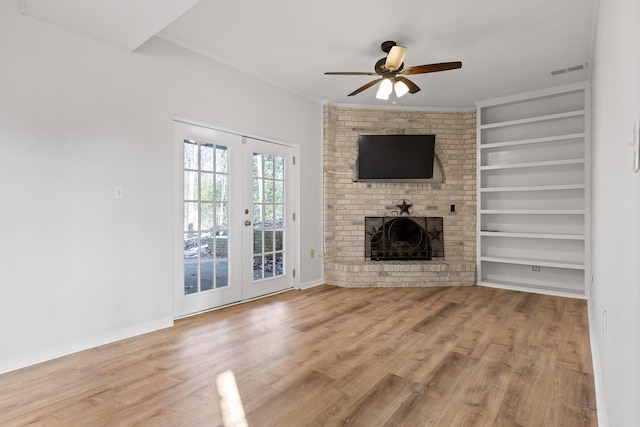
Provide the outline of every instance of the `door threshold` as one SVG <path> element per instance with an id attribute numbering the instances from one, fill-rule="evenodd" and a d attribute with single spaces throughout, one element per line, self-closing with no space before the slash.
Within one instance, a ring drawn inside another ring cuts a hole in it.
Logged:
<path id="1" fill-rule="evenodd" d="M 268 297 L 287 292 L 295 289 L 293 286 L 292 287 L 270 293 L 263 295 L 244 300 L 242 300 L 222 305 L 199 311 L 174 318 L 174 320 L 178 320 L 202 314 L 237 305 L 254 301 Z"/>

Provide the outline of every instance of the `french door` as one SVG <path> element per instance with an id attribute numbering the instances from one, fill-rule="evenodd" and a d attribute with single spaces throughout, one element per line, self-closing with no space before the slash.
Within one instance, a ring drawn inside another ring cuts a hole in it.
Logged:
<path id="1" fill-rule="evenodd" d="M 180 201 L 179 254 L 176 258 L 174 302 L 174 315 L 178 317 L 292 288 L 294 284 L 295 248 L 294 206 L 293 151 L 291 147 L 266 142 L 208 128 L 175 122 L 176 155 L 181 159 L 175 181 L 180 193 L 176 198 Z"/>

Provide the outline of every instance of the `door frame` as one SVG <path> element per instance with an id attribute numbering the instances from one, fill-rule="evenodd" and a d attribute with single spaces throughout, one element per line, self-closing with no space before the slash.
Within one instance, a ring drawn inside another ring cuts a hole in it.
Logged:
<path id="1" fill-rule="evenodd" d="M 231 127 L 223 124 L 183 115 L 173 114 L 171 125 L 171 139 L 174 161 L 173 181 L 174 185 L 173 194 L 173 261 L 173 265 L 171 293 L 171 302 L 173 317 L 175 319 L 187 317 L 233 305 L 240 304 L 255 299 L 266 297 L 274 294 L 269 294 L 207 309 L 186 315 L 177 315 L 176 308 L 176 285 L 184 282 L 183 262 L 183 225 L 183 147 L 175 142 L 175 124 L 180 123 L 186 125 L 192 125 L 237 135 L 243 138 L 252 138 L 273 144 L 282 145 L 293 149 L 294 165 L 291 169 L 291 187 L 293 198 L 291 205 L 296 216 L 293 227 L 295 247 L 293 251 L 294 258 L 293 262 L 295 273 L 292 278 L 292 287 L 275 293 L 284 292 L 294 289 L 300 289 L 300 189 L 299 156 L 299 144 L 294 144 L 270 137 L 266 137 L 249 131 Z"/>

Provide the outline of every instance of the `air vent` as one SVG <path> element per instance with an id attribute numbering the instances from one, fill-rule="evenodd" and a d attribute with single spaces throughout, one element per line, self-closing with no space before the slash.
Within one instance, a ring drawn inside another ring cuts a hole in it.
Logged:
<path id="1" fill-rule="evenodd" d="M 585 66 L 584 64 L 574 66 L 570 67 L 553 71 L 551 71 L 551 75 L 554 76 L 570 72 L 582 70 L 586 67 Z"/>

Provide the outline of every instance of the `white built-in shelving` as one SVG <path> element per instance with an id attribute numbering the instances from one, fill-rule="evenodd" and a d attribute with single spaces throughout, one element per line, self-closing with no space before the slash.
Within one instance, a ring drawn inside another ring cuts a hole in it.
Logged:
<path id="1" fill-rule="evenodd" d="M 477 102 L 478 216 L 477 254 L 478 284 L 482 285 L 585 298 L 588 294 L 589 248 L 589 100 L 588 85 L 577 84 L 485 101 Z"/>

